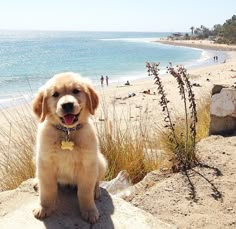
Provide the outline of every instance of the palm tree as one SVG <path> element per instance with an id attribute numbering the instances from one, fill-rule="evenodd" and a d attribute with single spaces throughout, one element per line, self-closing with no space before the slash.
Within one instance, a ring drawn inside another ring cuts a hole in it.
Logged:
<path id="1" fill-rule="evenodd" d="M 192 35 L 193 37 L 194 31 L 194 27 L 192 27 L 194 26 L 190 27 Z"/>

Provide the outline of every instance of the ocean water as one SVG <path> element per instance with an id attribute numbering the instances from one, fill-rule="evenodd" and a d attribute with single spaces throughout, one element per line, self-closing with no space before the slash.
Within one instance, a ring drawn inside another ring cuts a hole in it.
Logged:
<path id="1" fill-rule="evenodd" d="M 29 96 L 35 93 L 39 87 L 55 74 L 65 71 L 73 71 L 91 79 L 95 85 L 99 85 L 99 80 L 101 75 L 108 75 L 111 83 L 121 83 L 127 80 L 131 80 L 142 78 L 147 76 L 145 66 L 147 61 L 152 62 L 160 62 L 164 72 L 166 66 L 170 61 L 174 64 L 183 64 L 189 67 L 206 61 L 209 57 L 207 53 L 202 50 L 182 47 L 177 47 L 159 44 L 153 41 L 157 38 L 169 36 L 169 33 L 111 32 L 53 32 L 19 31 L 0 31 L 0 105 L 8 102 L 9 99 L 15 99 Z"/>

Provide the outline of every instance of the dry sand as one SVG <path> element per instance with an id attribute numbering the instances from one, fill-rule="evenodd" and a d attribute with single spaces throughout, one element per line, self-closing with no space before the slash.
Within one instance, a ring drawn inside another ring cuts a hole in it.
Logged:
<path id="1" fill-rule="evenodd" d="M 189 177 L 180 173 L 162 175 L 156 171 L 148 174 L 146 178 L 135 186 L 135 190 L 131 194 L 126 200 L 130 201 L 133 205 L 142 209 L 152 214 L 162 221 L 175 225 L 181 229 L 203 229 L 231 229 L 236 228 L 236 188 L 235 184 L 236 180 L 236 137 L 230 137 L 226 138 L 219 136 L 211 136 L 201 141 L 198 145 L 198 154 L 205 167 L 197 167 L 192 171 L 188 172 Z M 194 193 L 195 199 L 191 198 Z M 195 191 L 193 193 L 191 189 Z"/>

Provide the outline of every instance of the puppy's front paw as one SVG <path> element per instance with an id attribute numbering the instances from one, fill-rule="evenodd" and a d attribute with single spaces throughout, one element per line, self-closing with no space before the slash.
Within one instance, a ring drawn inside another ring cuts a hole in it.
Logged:
<path id="1" fill-rule="evenodd" d="M 38 219 L 42 219 L 47 217 L 51 215 L 53 211 L 53 209 L 51 208 L 47 208 L 40 206 L 37 208 L 33 209 L 33 213 L 34 217 Z"/>
<path id="2" fill-rule="evenodd" d="M 81 215 L 83 219 L 93 224 L 97 222 L 99 218 L 99 213 L 96 207 L 92 209 L 81 209 Z"/>

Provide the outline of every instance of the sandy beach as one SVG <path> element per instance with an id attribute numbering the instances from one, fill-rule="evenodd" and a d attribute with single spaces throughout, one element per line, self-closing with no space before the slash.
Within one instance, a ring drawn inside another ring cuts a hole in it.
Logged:
<path id="1" fill-rule="evenodd" d="M 214 43 L 214 41 L 208 40 L 177 40 L 163 39 L 164 38 L 156 40 L 156 42 L 158 42 L 164 44 L 179 46 L 183 46 L 196 48 L 212 50 L 225 51 L 236 51 L 236 45 L 218 44 Z"/>
<path id="2" fill-rule="evenodd" d="M 153 77 L 146 75 L 143 79 L 130 82 L 131 86 L 119 85 L 114 85 L 107 87 L 105 86 L 98 89 L 101 98 L 102 104 L 106 104 L 105 106 L 101 106 L 99 111 L 96 116 L 98 120 L 112 120 L 114 107 L 118 117 L 123 116 L 120 114 L 126 114 L 126 118 L 134 120 L 138 120 L 140 118 L 140 114 L 148 113 L 150 118 L 154 120 L 158 124 L 159 120 L 161 123 L 161 109 L 158 104 L 159 96 L 157 93 L 157 86 L 154 84 Z M 224 61 L 214 62 L 213 59 L 214 52 L 210 52 L 212 56 L 212 64 L 208 66 L 203 66 L 187 69 L 190 76 L 191 82 L 196 84 L 199 86 L 193 87 L 197 100 L 205 99 L 210 95 L 213 84 L 227 84 L 236 86 L 236 51 L 227 51 L 227 57 Z M 161 76 L 168 97 L 172 104 L 175 113 L 181 113 L 181 101 L 178 95 L 178 90 L 176 81 L 172 76 L 165 74 Z M 206 44 L 215 50 L 219 50 L 218 45 L 215 45 L 207 41 L 198 42 L 198 48 L 204 49 Z M 178 41 L 178 44 L 186 46 L 186 41 Z M 142 92 L 150 90 L 150 94 L 146 94 Z M 171 45 L 176 45 L 176 43 L 171 43 Z M 103 111 L 105 107 L 106 112 Z M 191 45 L 191 42 L 187 42 Z M 106 117 L 103 117 L 105 113 Z"/>

